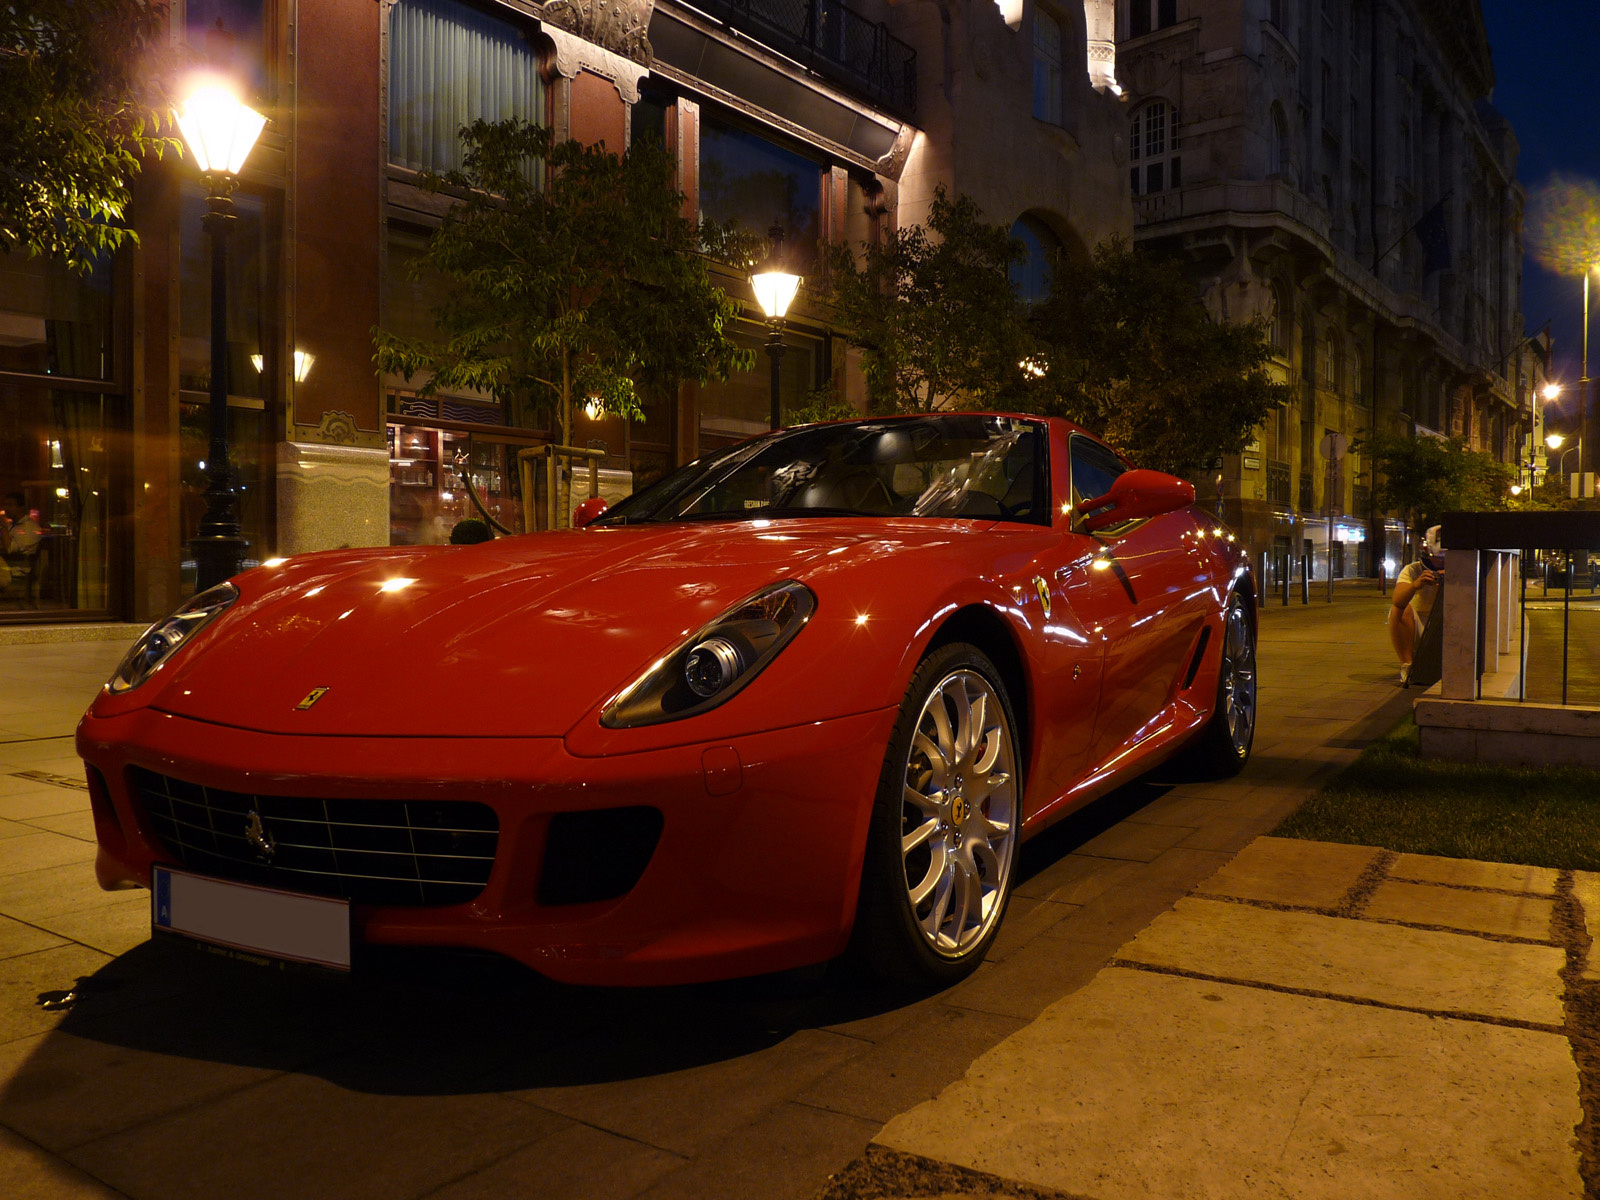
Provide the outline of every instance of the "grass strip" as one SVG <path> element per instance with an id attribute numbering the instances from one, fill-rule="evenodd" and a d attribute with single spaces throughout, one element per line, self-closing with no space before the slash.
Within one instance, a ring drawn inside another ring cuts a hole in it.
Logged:
<path id="1" fill-rule="evenodd" d="M 1368 746 L 1351 766 L 1287 818 L 1273 833 L 1281 837 L 1375 846 L 1401 852 L 1568 869 L 1600 870 L 1600 772 L 1570 767 L 1532 768 L 1421 758 L 1417 726 L 1409 714 L 1398 726 Z"/>

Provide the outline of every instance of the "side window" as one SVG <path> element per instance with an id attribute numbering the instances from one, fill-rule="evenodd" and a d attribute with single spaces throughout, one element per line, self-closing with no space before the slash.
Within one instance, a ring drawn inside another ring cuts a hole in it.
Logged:
<path id="1" fill-rule="evenodd" d="M 1113 481 L 1127 469 L 1119 458 L 1106 447 L 1080 435 L 1073 435 L 1070 445 L 1070 457 L 1072 500 L 1075 511 L 1085 501 L 1105 495 L 1110 489 Z"/>

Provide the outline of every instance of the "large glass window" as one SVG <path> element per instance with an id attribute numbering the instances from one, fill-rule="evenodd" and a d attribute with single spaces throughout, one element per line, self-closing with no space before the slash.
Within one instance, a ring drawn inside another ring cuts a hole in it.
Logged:
<path id="1" fill-rule="evenodd" d="M 523 531 L 522 495 L 516 453 L 527 442 L 420 425 L 391 423 L 386 427 L 391 467 L 390 542 L 394 545 L 446 544 L 456 524 L 467 518 L 483 519 L 468 493 L 467 481 L 497 523 L 517 534 Z"/>
<path id="2" fill-rule="evenodd" d="M 111 376 L 111 289 L 109 269 L 99 269 L 83 277 L 54 262 L 0 253 L 0 370 L 106 380 Z"/>
<path id="3" fill-rule="evenodd" d="M 539 58 L 525 31 L 516 24 L 490 16 L 455 0 L 399 0 L 391 11 L 389 29 L 389 158 L 395 164 L 416 170 L 447 171 L 461 166 L 460 128 L 479 118 L 492 122 L 514 117 L 539 124 L 545 120 L 544 86 L 539 77 Z"/>
<path id="4" fill-rule="evenodd" d="M 17 615 L 25 621 L 42 612 L 102 613 L 110 609 L 108 548 L 113 480 L 111 453 L 113 400 L 107 396 L 0 379 L 0 554 L 0 618 Z"/>
<path id="5" fill-rule="evenodd" d="M 727 381 L 706 383 L 699 387 L 699 448 L 702 453 L 767 432 L 771 427 L 770 361 L 763 348 L 764 338 L 746 329 L 733 330 L 732 339 L 742 348 L 758 351 L 757 367 L 752 372 L 735 372 Z M 780 398 L 786 411 L 800 406 L 819 384 L 818 373 L 823 343 L 792 327 L 784 332 L 785 351 L 780 362 Z"/>
<path id="6" fill-rule="evenodd" d="M 1182 186 L 1179 128 L 1176 109 L 1163 101 L 1154 101 L 1145 105 L 1131 117 L 1129 131 L 1130 184 L 1134 195 L 1147 195 Z"/>
<path id="7" fill-rule="evenodd" d="M 716 222 L 735 221 L 742 230 L 764 238 L 773 224 L 782 228 L 792 269 L 805 276 L 814 270 L 820 229 L 821 164 L 753 133 L 705 115 L 702 123 L 700 153 L 700 205 L 703 217 Z"/>
<path id="8" fill-rule="evenodd" d="M 186 42 L 209 66 L 226 74 L 231 78 L 249 81 L 256 99 L 263 101 L 270 97 L 263 0 L 185 0 Z"/>
<path id="9" fill-rule="evenodd" d="M 1026 214 L 1015 222 L 1010 232 L 1012 238 L 1020 242 L 1024 249 L 1024 257 L 1009 268 L 1010 282 L 1022 301 L 1029 304 L 1040 303 L 1047 299 L 1051 289 L 1055 267 L 1061 251 L 1061 241 L 1039 218 Z"/>
<path id="10" fill-rule="evenodd" d="M 263 397 L 264 354 L 272 342 L 269 332 L 273 302 L 278 249 L 275 220 L 269 218 L 268 203 L 262 196 L 241 192 L 234 195 L 236 217 L 227 242 L 227 393 L 236 397 Z M 202 392 L 209 391 L 211 372 L 211 241 L 203 227 L 204 193 L 197 185 L 185 185 L 180 216 L 181 241 L 180 388 Z"/>

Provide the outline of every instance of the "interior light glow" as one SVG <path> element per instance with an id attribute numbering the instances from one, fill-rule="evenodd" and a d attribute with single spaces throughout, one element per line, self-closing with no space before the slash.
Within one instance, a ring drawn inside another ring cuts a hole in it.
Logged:
<path id="1" fill-rule="evenodd" d="M 418 581 L 414 578 L 408 577 L 395 577 L 384 581 L 379 587 L 379 591 L 385 593 L 397 592 L 406 589 Z"/>
<path id="2" fill-rule="evenodd" d="M 586 418 L 591 421 L 598 421 L 604 414 L 603 402 L 596 396 L 590 396 L 584 406 L 583 411 Z"/>

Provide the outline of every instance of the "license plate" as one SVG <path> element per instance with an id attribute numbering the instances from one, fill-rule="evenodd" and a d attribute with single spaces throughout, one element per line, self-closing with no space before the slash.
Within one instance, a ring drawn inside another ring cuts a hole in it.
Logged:
<path id="1" fill-rule="evenodd" d="M 200 876 L 158 865 L 152 870 L 152 923 L 155 930 L 179 934 L 205 942 L 257 954 L 348 971 L 351 964 L 349 903 L 343 900 L 281 891 Z"/>

